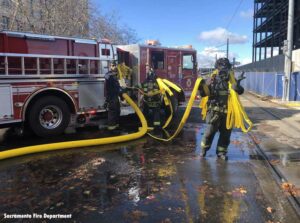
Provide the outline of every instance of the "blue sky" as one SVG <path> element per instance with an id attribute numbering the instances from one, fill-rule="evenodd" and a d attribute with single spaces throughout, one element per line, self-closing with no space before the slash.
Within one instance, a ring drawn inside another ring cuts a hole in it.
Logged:
<path id="1" fill-rule="evenodd" d="M 148 39 L 158 39 L 163 46 L 177 46 L 191 44 L 198 51 L 199 66 L 208 66 L 213 63 L 216 53 L 219 57 L 224 55 L 224 52 L 219 52 L 216 50 L 226 50 L 226 46 L 215 48 L 225 43 L 228 36 L 230 40 L 230 58 L 234 57 L 243 64 L 251 62 L 252 54 L 252 39 L 253 19 L 252 19 L 254 0 L 146 0 L 94 0 L 102 13 L 109 13 L 113 11 L 117 12 L 120 18 L 120 23 L 125 24 L 134 29 L 137 33 L 141 43 Z"/>

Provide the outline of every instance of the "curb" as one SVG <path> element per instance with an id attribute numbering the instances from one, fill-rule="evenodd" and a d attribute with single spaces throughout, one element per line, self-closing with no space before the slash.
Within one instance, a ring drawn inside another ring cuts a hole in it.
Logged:
<path id="1" fill-rule="evenodd" d="M 268 96 L 266 96 L 260 95 L 252 91 L 248 91 L 246 92 L 252 95 L 257 97 L 262 100 L 263 101 L 268 101 L 274 104 L 278 105 L 291 109 L 291 108 L 296 110 L 300 110 L 300 101 L 294 101 L 285 102 L 283 101 L 282 103 L 278 101 L 277 100 L 279 99 L 272 98 L 268 98 Z M 298 105 L 287 105 L 289 104 L 293 104 L 293 102 L 294 102 Z M 264 100 L 261 99 L 266 99 Z"/>

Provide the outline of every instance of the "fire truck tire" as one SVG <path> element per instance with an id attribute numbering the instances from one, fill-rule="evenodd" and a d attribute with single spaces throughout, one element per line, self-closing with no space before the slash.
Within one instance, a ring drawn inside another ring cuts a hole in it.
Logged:
<path id="1" fill-rule="evenodd" d="M 30 127 L 36 135 L 42 137 L 58 135 L 64 132 L 69 123 L 70 119 L 70 111 L 68 106 L 66 102 L 59 98 L 54 96 L 47 96 L 39 99 L 35 102 L 29 111 L 28 122 Z"/>

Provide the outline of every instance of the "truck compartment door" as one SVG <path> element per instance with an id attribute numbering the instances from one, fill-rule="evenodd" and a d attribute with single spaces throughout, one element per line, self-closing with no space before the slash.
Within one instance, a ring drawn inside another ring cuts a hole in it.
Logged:
<path id="1" fill-rule="evenodd" d="M 0 85 L 0 100 L 1 104 L 0 109 L 0 120 L 10 119 L 13 118 L 13 104 L 12 91 L 12 87 L 9 85 Z"/>
<path id="2" fill-rule="evenodd" d="M 178 65 L 179 63 L 177 55 L 169 55 L 167 58 L 167 64 L 168 74 L 168 78 L 173 81 L 178 82 Z"/>
<path id="3" fill-rule="evenodd" d="M 104 81 L 98 80 L 100 81 L 86 82 L 80 82 L 79 85 L 79 108 L 88 110 L 89 109 L 99 109 L 103 106 L 105 101 L 104 94 Z"/>

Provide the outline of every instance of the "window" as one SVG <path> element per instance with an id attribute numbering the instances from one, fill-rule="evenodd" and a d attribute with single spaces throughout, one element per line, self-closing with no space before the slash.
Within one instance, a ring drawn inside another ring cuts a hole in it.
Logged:
<path id="1" fill-rule="evenodd" d="M 193 63 L 194 59 L 193 61 L 193 55 L 183 55 L 183 69 L 193 70 L 192 69 L 194 68 Z"/>
<path id="2" fill-rule="evenodd" d="M 10 6 L 10 0 L 2 0 L 2 7 L 4 7 L 9 8 Z"/>
<path id="3" fill-rule="evenodd" d="M 9 22 L 10 22 L 8 17 L 4 16 L 2 16 L 2 29 L 9 29 Z"/>
<path id="4" fill-rule="evenodd" d="M 110 50 L 108 49 L 101 49 L 101 54 L 104 56 L 110 56 Z"/>
<path id="5" fill-rule="evenodd" d="M 152 65 L 154 69 L 164 69 L 164 52 L 158 51 L 152 51 L 151 58 Z"/>

